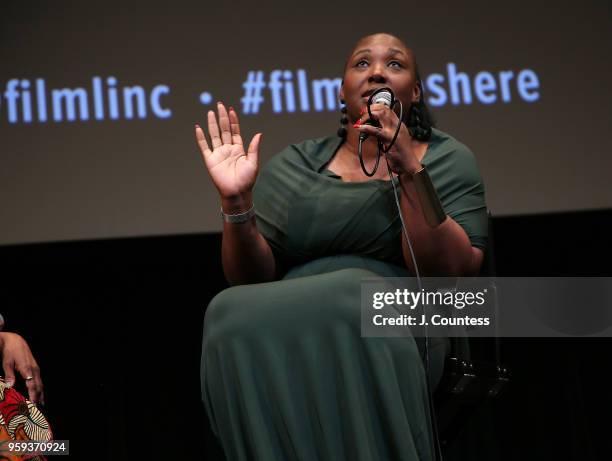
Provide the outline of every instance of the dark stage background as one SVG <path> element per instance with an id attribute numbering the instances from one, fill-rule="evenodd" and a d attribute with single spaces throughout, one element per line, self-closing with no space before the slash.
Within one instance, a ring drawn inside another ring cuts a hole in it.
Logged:
<path id="1" fill-rule="evenodd" d="M 8 329 L 25 335 L 40 362 L 48 400 L 46 411 L 58 438 L 70 439 L 74 459 L 103 460 L 156 459 L 220 459 L 218 449 L 208 429 L 200 400 L 199 367 L 203 315 L 209 300 L 225 286 L 221 273 L 219 233 L 195 235 L 28 245 L 0 248 L 3 273 L 0 300 Z M 458 442 L 455 452 L 469 454 L 469 460 L 608 460 L 612 447 L 608 432 L 612 403 L 608 379 L 612 370 L 612 342 L 607 339 L 574 339 L 564 340 L 540 339 L 502 339 L 502 354 L 515 374 L 511 386 L 493 407 L 486 424 L 477 421 Z M 612 276 L 609 231 L 612 227 L 612 210 L 603 211 L 493 218 L 499 276 Z"/>

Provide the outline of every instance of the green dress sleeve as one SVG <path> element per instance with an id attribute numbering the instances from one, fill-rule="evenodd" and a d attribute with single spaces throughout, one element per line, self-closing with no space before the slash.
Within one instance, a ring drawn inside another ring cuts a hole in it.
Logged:
<path id="1" fill-rule="evenodd" d="M 434 134 L 438 143 L 434 148 L 431 156 L 427 155 L 423 162 L 427 168 L 440 198 L 444 211 L 464 229 L 472 245 L 482 249 L 486 248 L 488 231 L 488 219 L 484 185 L 474 155 L 469 148 L 445 133 L 435 129 Z"/>

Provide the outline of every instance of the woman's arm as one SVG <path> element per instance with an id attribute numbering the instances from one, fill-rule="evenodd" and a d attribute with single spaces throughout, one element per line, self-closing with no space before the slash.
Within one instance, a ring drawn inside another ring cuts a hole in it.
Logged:
<path id="1" fill-rule="evenodd" d="M 483 260 L 483 251 L 472 246 L 467 234 L 459 224 L 448 216 L 437 227 L 432 227 L 427 223 L 414 182 L 414 174 L 420 170 L 422 166 L 415 152 L 419 143 L 413 140 L 406 126 L 402 122 L 396 142 L 386 155 L 391 170 L 399 175 L 402 196 L 401 210 L 408 234 L 411 240 L 420 274 L 426 276 L 473 276 L 478 274 Z M 381 127 L 356 124 L 358 130 L 377 137 L 385 143 L 390 143 L 394 136 L 396 127 L 399 122 L 397 115 L 386 106 L 381 104 L 371 105 L 372 116 L 380 121 Z M 402 245 L 404 260 L 411 272 L 415 273 L 414 263 L 406 239 L 402 236 Z"/>
<path id="2" fill-rule="evenodd" d="M 276 271 L 275 260 L 271 248 L 265 239 L 257 229 L 255 216 L 248 221 L 236 224 L 224 222 L 222 242 L 222 260 L 225 277 L 231 285 L 264 282 L 274 280 Z M 228 199 L 222 200 L 222 208 L 226 214 L 238 214 L 250 209 L 252 205 L 252 199 L 244 199 Z"/>
<path id="3" fill-rule="evenodd" d="M 198 124 L 195 128 L 196 139 L 202 154 L 205 165 L 220 195 L 222 211 L 226 214 L 239 214 L 247 212 L 253 205 L 252 192 L 258 174 L 258 153 L 262 135 L 258 134 L 254 136 L 246 152 L 243 146 L 238 117 L 231 106 L 228 112 L 222 103 L 218 103 L 218 122 L 213 110 L 207 113 L 208 130 L 212 145 L 211 149 L 202 130 Z M 258 230 L 254 217 L 245 222 L 237 223 L 224 222 L 222 245 L 222 260 L 225 277 L 231 285 L 262 282 L 275 280 L 275 261 L 270 247 Z"/>
<path id="4" fill-rule="evenodd" d="M 411 173 L 400 174 L 400 184 L 402 191 L 401 209 L 407 231 L 412 243 L 416 261 L 421 275 L 426 276 L 474 276 L 478 274 L 483 260 L 483 251 L 478 248 L 473 247 L 464 229 L 455 221 L 447 215 L 445 220 L 436 227 L 430 227 L 425 218 L 415 187 L 413 177 Z M 404 259 L 411 272 L 415 273 L 413 262 L 408 245 L 404 236 L 402 236 L 402 246 Z"/>

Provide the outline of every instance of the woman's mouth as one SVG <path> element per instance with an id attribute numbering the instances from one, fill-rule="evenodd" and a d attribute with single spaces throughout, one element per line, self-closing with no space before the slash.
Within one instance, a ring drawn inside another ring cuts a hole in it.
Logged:
<path id="1" fill-rule="evenodd" d="M 382 88 L 386 88 L 384 87 L 378 87 L 374 88 L 371 88 L 364 92 L 362 95 L 363 98 L 368 98 L 376 91 Z"/>
<path id="2" fill-rule="evenodd" d="M 367 97 L 371 96 L 371 94 L 377 89 L 373 88 L 372 88 L 363 93 L 362 96 L 363 97 L 367 98 Z"/>

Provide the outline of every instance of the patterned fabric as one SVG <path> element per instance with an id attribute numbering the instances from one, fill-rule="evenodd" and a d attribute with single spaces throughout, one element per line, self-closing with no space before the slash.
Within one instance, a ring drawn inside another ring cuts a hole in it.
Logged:
<path id="1" fill-rule="evenodd" d="M 46 419 L 36 406 L 14 389 L 7 386 L 4 381 L 0 379 L 0 461 L 44 461 L 48 458 L 39 455 L 11 453 L 8 448 L 8 443 L 12 441 L 28 441 L 32 440 L 48 442 L 52 440 L 52 432 Z"/>

